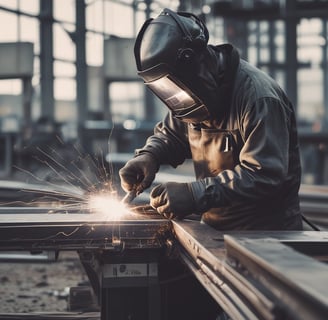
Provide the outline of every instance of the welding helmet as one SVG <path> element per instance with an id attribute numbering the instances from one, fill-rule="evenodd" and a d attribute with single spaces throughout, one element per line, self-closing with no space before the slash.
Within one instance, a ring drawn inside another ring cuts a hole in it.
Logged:
<path id="1" fill-rule="evenodd" d="M 201 55 L 206 49 L 209 36 L 207 28 L 201 20 L 196 16 L 190 13 L 180 12 L 174 12 L 165 8 L 157 18 L 147 20 L 142 27 L 137 37 L 134 48 L 134 52 L 139 76 L 143 79 L 148 88 L 165 103 L 175 117 L 185 122 L 197 123 L 203 121 L 209 117 L 209 112 L 207 107 L 200 95 L 198 93 L 195 85 L 198 66 Z"/>

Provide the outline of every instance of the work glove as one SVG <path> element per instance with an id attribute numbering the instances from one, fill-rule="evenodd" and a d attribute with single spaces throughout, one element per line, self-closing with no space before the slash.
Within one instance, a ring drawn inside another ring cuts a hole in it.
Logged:
<path id="1" fill-rule="evenodd" d="M 157 161 L 154 156 L 149 153 L 143 153 L 130 160 L 126 163 L 124 167 L 119 170 L 119 173 L 121 181 L 121 186 L 124 191 L 127 192 L 134 190 L 139 194 L 144 190 L 150 186 L 154 179 L 156 174 L 159 169 L 159 165 Z"/>
<path id="2" fill-rule="evenodd" d="M 218 202 L 219 194 L 217 191 L 216 184 L 207 179 L 204 179 L 189 183 L 182 183 L 170 182 L 161 184 L 152 189 L 150 196 L 150 203 L 160 214 L 169 219 L 183 219 L 184 217 L 193 213 L 200 214 L 206 211 Z"/>

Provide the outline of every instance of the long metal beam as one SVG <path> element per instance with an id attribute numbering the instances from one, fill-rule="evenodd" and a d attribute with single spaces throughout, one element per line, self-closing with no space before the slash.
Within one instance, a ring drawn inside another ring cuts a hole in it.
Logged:
<path id="1" fill-rule="evenodd" d="M 145 258 L 148 251 L 168 249 L 168 244 L 173 241 L 181 259 L 189 268 L 204 287 L 232 319 L 302 319 L 303 315 L 311 319 L 324 319 L 328 311 L 328 266 L 320 261 L 322 256 L 328 256 L 328 232 L 267 232 L 263 231 L 253 232 L 220 232 L 195 220 L 171 221 L 164 219 L 150 211 L 143 214 L 134 212 L 127 214 L 123 220 L 114 221 L 109 219 L 107 214 L 75 213 L 67 214 L 59 213 L 53 214 L 38 212 L 33 214 L 29 213 L 0 213 L 0 250 L 28 250 L 35 252 L 43 250 L 78 250 L 86 261 L 83 252 L 89 254 L 95 252 L 101 253 L 102 260 L 107 257 L 104 253 L 126 252 L 139 250 Z M 91 260 L 90 267 L 95 279 L 96 292 L 100 292 L 101 275 L 104 274 L 105 267 L 98 272 Z M 110 286 L 102 289 L 106 291 L 112 290 Z M 104 306 L 103 314 L 108 311 Z M 107 263 L 113 263 L 111 258 Z"/>
<path id="2" fill-rule="evenodd" d="M 17 214 L 17 210 L 15 214 L 0 214 L 0 250 L 29 250 L 33 251 L 48 250 L 90 250 L 103 249 L 110 250 L 135 249 L 146 249 L 159 248 L 162 246 L 161 237 L 166 235 L 171 225 L 170 221 L 158 218 L 160 216 L 151 216 L 138 213 L 127 215 L 124 220 L 110 220 L 108 215 L 95 213 L 85 214 L 75 213 L 71 214 L 55 213 L 43 213 L 27 214 L 25 213 Z"/>
<path id="3" fill-rule="evenodd" d="M 228 17 L 245 20 L 267 20 L 265 21 L 274 20 L 285 20 L 291 17 L 296 18 L 323 18 L 327 17 L 327 10 L 328 6 L 327 2 L 323 1 L 292 1 L 295 3 L 293 11 L 288 11 L 284 10 L 287 4 L 288 7 L 290 0 L 286 0 L 284 5 L 282 7 L 278 2 L 263 6 L 256 5 L 251 7 L 247 7 L 234 6 L 233 4 L 217 1 L 212 4 L 212 11 L 215 16 L 219 16 Z"/>
<path id="4" fill-rule="evenodd" d="M 233 232 L 220 232 L 198 222 L 192 221 L 173 222 L 174 232 L 181 247 L 181 257 L 212 296 L 222 307 L 229 316 L 234 319 L 325 319 L 328 312 L 328 266 L 311 257 L 306 256 L 291 248 L 301 248 L 310 244 L 320 246 L 322 252 L 328 253 L 328 232 L 322 232 Z M 313 268 L 315 273 L 310 272 Z"/>
<path id="5" fill-rule="evenodd" d="M 4 314 L 4 313 L 0 314 L 0 319 L 3 320 L 41 320 L 39 319 L 46 320 L 100 320 L 100 313 L 98 312 L 88 312 L 84 313 L 78 312 L 72 312 L 52 313 L 36 312 L 32 312 L 30 313 L 20 313 L 12 314 L 8 313 Z"/>
<path id="6" fill-rule="evenodd" d="M 305 185 L 303 184 L 300 189 L 299 195 L 300 197 L 300 204 L 303 215 L 313 224 L 322 231 L 328 231 L 328 190 L 327 186 L 321 185 Z"/>
<path id="7" fill-rule="evenodd" d="M 225 235 L 225 242 L 228 256 L 233 260 L 241 274 L 246 275 L 252 280 L 256 281 L 262 285 L 272 293 L 281 318 L 298 319 L 325 319 L 328 313 L 328 269 L 327 265 L 302 254 L 296 251 L 292 248 L 283 244 L 278 239 L 274 239 L 269 237 L 261 239 L 257 237 L 254 238 L 250 235 L 244 236 L 229 236 Z M 328 239 L 323 239 L 326 245 L 326 254 L 328 251 Z"/>
<path id="8" fill-rule="evenodd" d="M 38 207 L 35 213 L 31 213 L 32 208 L 27 209 L 30 213 L 24 213 L 25 208 L 15 208 L 15 213 L 0 213 L 0 251 L 18 251 L 27 250 L 35 254 L 45 251 L 77 250 L 101 309 L 100 314 L 91 315 L 90 319 L 101 318 L 102 320 L 119 319 L 127 312 L 135 315 L 141 310 L 152 320 L 160 319 L 160 299 L 157 267 L 159 257 L 165 253 L 165 243 L 171 236 L 171 222 L 148 209 L 142 210 L 132 209 L 122 212 L 124 219 L 116 219 L 110 218 L 109 214 L 89 213 L 48 213 L 48 207 L 44 212 Z M 139 305 L 132 304 L 124 307 L 123 301 L 119 311 L 110 297 L 114 294 L 121 301 L 128 297 L 129 301 L 137 301 L 146 287 L 148 299 L 142 299 Z M 11 319 L 37 319 L 38 314 L 13 314 Z M 44 315 L 41 319 L 62 319 L 59 313 L 51 315 Z M 6 314 L 0 314 L 0 319 L 8 319 Z M 82 314 L 76 319 L 89 319 Z M 67 315 L 67 319 L 74 319 L 76 315 Z"/>

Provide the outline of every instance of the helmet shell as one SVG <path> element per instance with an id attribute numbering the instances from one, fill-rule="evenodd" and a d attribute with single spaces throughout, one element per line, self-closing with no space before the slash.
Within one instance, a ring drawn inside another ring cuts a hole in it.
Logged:
<path id="1" fill-rule="evenodd" d="M 204 49 L 206 47 L 208 39 L 208 32 L 204 24 L 198 18 L 191 14 L 181 13 L 175 13 L 167 9 L 165 9 L 157 18 L 148 20 L 144 25 L 138 35 L 135 46 L 135 55 L 138 71 L 149 69 L 163 62 L 174 69 L 181 58 L 184 58 L 183 53 L 184 51 L 189 59 L 190 53 Z"/>

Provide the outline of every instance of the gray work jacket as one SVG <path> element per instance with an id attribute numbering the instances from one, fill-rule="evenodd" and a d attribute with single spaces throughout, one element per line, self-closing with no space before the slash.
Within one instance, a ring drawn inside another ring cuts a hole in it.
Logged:
<path id="1" fill-rule="evenodd" d="M 156 125 L 153 136 L 149 137 L 145 146 L 137 152 L 150 152 L 158 159 L 161 164 L 169 164 L 176 167 L 184 162 L 186 158 L 192 158 L 194 164 L 196 179 L 202 179 L 208 177 L 215 177 L 215 182 L 219 193 L 217 202 L 215 207 L 202 214 L 201 220 L 219 230 L 298 230 L 302 228 L 298 194 L 300 185 L 301 171 L 299 148 L 296 123 L 293 107 L 286 96 L 273 79 L 245 61 L 240 60 L 232 88 L 230 106 L 223 106 L 226 111 L 224 118 L 208 126 L 201 124 L 186 124 L 176 119 L 169 113 L 164 120 Z"/>

